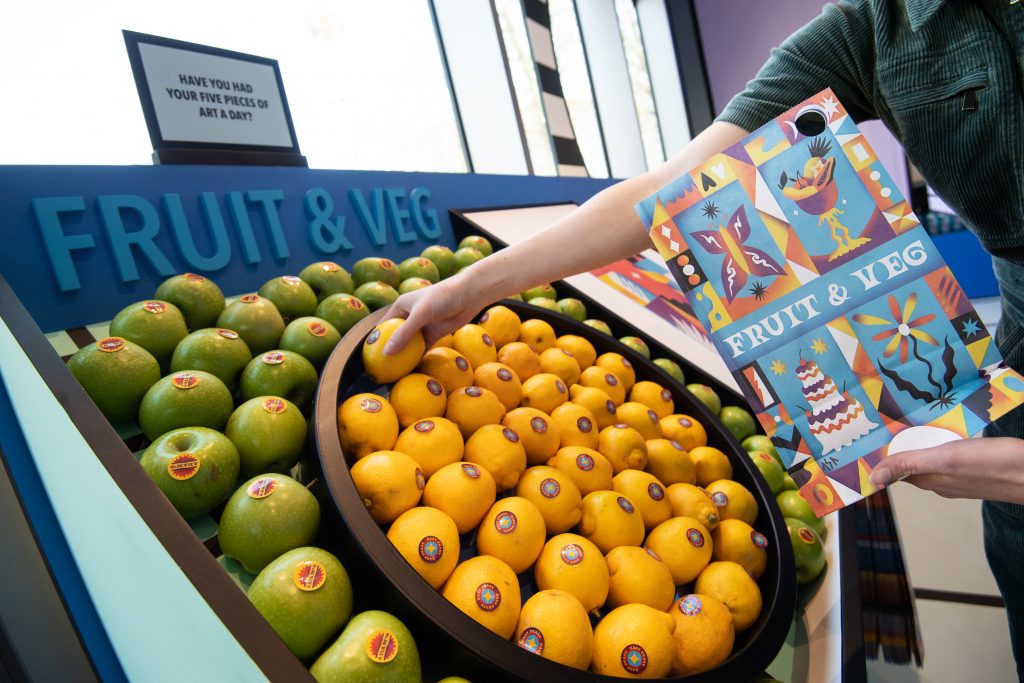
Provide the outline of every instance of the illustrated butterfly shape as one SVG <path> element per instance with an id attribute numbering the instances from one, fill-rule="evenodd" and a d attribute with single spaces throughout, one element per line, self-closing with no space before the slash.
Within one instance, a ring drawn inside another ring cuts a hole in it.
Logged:
<path id="1" fill-rule="evenodd" d="M 784 269 L 771 257 L 760 249 L 746 244 L 750 237 L 751 228 L 744 209 L 742 205 L 732 215 L 725 225 L 721 226 L 716 230 L 702 230 L 691 233 L 697 243 L 709 254 L 725 255 L 722 267 L 722 281 L 727 299 L 730 303 L 741 293 L 748 280 L 748 276 L 766 277 L 784 274 Z"/>

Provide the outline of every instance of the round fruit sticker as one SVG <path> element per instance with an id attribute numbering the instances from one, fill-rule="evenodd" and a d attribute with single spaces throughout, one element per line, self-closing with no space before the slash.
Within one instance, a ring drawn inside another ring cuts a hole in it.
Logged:
<path id="1" fill-rule="evenodd" d="M 301 590 L 308 592 L 314 591 L 320 588 L 326 580 L 327 576 L 326 570 L 320 563 L 313 561 L 304 561 L 298 565 L 293 575 L 293 583 Z"/>
<path id="2" fill-rule="evenodd" d="M 534 654 L 539 655 L 543 654 L 544 644 L 544 640 L 542 632 L 538 629 L 534 627 L 527 627 L 521 634 L 517 642 L 518 646 Z"/>
<path id="3" fill-rule="evenodd" d="M 768 543 L 766 537 L 762 534 L 756 531 L 751 531 L 751 539 L 754 545 L 758 548 L 763 550 L 767 547 Z"/>
<path id="4" fill-rule="evenodd" d="M 232 330 L 224 328 L 217 328 L 216 331 L 218 335 L 224 338 L 231 340 L 238 339 L 239 337 L 238 333 Z"/>
<path id="5" fill-rule="evenodd" d="M 652 410 L 647 410 L 647 414 L 652 423 L 658 423 L 659 419 L 656 413 Z"/>
<path id="6" fill-rule="evenodd" d="M 464 464 L 460 465 L 462 470 L 466 476 L 472 479 L 476 479 L 480 477 L 480 470 L 476 466 L 469 464 Z"/>
<path id="7" fill-rule="evenodd" d="M 629 644 L 622 650 L 621 657 L 621 666 L 628 672 L 632 674 L 641 674 L 646 668 L 648 664 L 648 656 L 644 648 L 637 644 Z"/>
<path id="8" fill-rule="evenodd" d="M 488 334 L 484 333 L 481 338 L 485 345 L 489 347 L 493 347 L 494 343 L 492 339 Z"/>
<path id="9" fill-rule="evenodd" d="M 324 337 L 327 333 L 327 328 L 325 324 L 318 321 L 312 321 L 307 325 L 307 329 L 310 334 L 316 337 Z"/>
<path id="10" fill-rule="evenodd" d="M 555 385 L 557 391 L 564 394 L 567 390 L 564 383 L 560 380 L 556 380 Z"/>
<path id="11" fill-rule="evenodd" d="M 723 492 L 719 491 L 715 492 L 711 495 L 712 502 L 713 501 L 717 507 L 723 507 L 727 506 L 729 501 L 727 495 Z"/>
<path id="12" fill-rule="evenodd" d="M 625 511 L 631 515 L 635 510 L 633 504 L 626 497 L 618 496 L 617 501 L 618 505 Z"/>
<path id="13" fill-rule="evenodd" d="M 474 397 L 478 397 L 482 396 L 482 390 L 478 387 L 474 386 L 470 386 L 465 389 L 466 396 Z"/>
<path id="14" fill-rule="evenodd" d="M 239 301 L 246 304 L 258 302 L 261 298 L 256 294 L 248 294 L 240 297 Z"/>
<path id="15" fill-rule="evenodd" d="M 429 379 L 426 384 L 427 389 L 429 393 L 435 396 L 439 396 L 443 393 L 443 388 L 439 381 L 433 379 Z"/>
<path id="16" fill-rule="evenodd" d="M 348 304 L 351 309 L 356 310 L 363 309 L 364 305 L 361 300 L 351 295 L 347 300 Z"/>
<path id="17" fill-rule="evenodd" d="M 705 540 L 702 532 L 695 528 L 689 528 L 686 533 L 687 540 L 695 547 L 699 548 L 703 547 Z"/>
<path id="18" fill-rule="evenodd" d="M 168 310 L 168 306 L 164 302 L 158 301 L 148 301 L 143 304 L 143 309 L 152 314 L 161 314 Z"/>
<path id="19" fill-rule="evenodd" d="M 680 417 L 678 420 L 678 424 L 685 428 L 688 428 L 692 427 L 692 421 L 685 417 Z"/>
<path id="20" fill-rule="evenodd" d="M 390 260 L 383 257 L 379 262 L 380 267 L 385 270 L 389 270 L 394 267 L 394 263 Z"/>
<path id="21" fill-rule="evenodd" d="M 434 422 L 430 420 L 421 420 L 414 425 L 414 430 L 421 433 L 425 433 L 429 432 L 433 430 L 435 426 Z"/>
<path id="22" fill-rule="evenodd" d="M 689 594 L 678 601 L 678 608 L 681 613 L 687 616 L 695 616 L 700 614 L 703 606 L 700 599 L 697 595 Z"/>
<path id="23" fill-rule="evenodd" d="M 648 487 L 648 493 L 651 498 L 656 501 L 661 501 L 664 497 L 664 490 L 661 485 L 655 482 L 651 482 Z"/>
<path id="24" fill-rule="evenodd" d="M 677 442 L 673 440 L 670 440 L 670 444 L 676 449 L 680 451 L 684 451 L 685 450 L 682 445 Z"/>
<path id="25" fill-rule="evenodd" d="M 281 280 L 285 283 L 290 286 L 297 286 L 302 282 L 300 278 L 296 276 L 292 275 L 286 275 L 281 277 Z"/>
<path id="26" fill-rule="evenodd" d="M 203 276 L 189 272 L 184 274 L 184 277 L 189 280 L 196 282 L 202 282 L 207 279 Z"/>
<path id="27" fill-rule="evenodd" d="M 765 462 L 772 462 L 773 458 L 767 453 L 762 451 L 757 453 L 758 458 Z"/>
<path id="28" fill-rule="evenodd" d="M 580 432 L 588 433 L 592 430 L 593 426 L 591 420 L 584 416 L 577 419 L 577 426 Z"/>
<path id="29" fill-rule="evenodd" d="M 339 268 L 338 264 L 331 262 L 325 262 L 321 265 L 321 269 L 325 272 L 336 272 Z"/>
<path id="30" fill-rule="evenodd" d="M 479 323 L 485 323 L 489 318 L 489 311 L 487 311 L 483 313 L 479 319 Z"/>
<path id="31" fill-rule="evenodd" d="M 174 387 L 180 389 L 185 390 L 193 388 L 200 383 L 200 378 L 191 372 L 182 372 L 172 376 L 171 382 Z"/>
<path id="32" fill-rule="evenodd" d="M 397 638 L 394 633 L 386 629 L 380 629 L 373 632 L 367 640 L 365 648 L 365 652 L 369 659 L 375 662 L 384 664 L 390 662 L 396 658 L 399 650 L 399 644 Z"/>
<path id="33" fill-rule="evenodd" d="M 262 499 L 271 495 L 276 489 L 278 485 L 276 480 L 272 477 L 262 477 L 252 482 L 247 489 L 247 495 L 252 498 L 257 499 Z"/>
<path id="34" fill-rule="evenodd" d="M 415 479 L 418 489 L 422 491 L 425 487 L 426 481 L 423 471 L 418 467 L 415 472 Z"/>
<path id="35" fill-rule="evenodd" d="M 517 526 L 517 519 L 515 514 L 510 511 L 502 511 L 495 517 L 494 524 L 497 531 L 502 534 L 508 534 L 513 532 Z"/>
<path id="36" fill-rule="evenodd" d="M 443 556 L 443 543 L 435 536 L 426 536 L 420 540 L 418 552 L 423 561 L 431 564 L 436 562 Z"/>
<path id="37" fill-rule="evenodd" d="M 575 565 L 580 563 L 584 556 L 583 549 L 577 544 L 572 543 L 565 546 L 561 549 L 560 554 L 561 557 L 564 562 L 569 565 Z"/>
<path id="38" fill-rule="evenodd" d="M 547 478 L 542 481 L 539 488 L 542 495 L 548 499 L 557 497 L 560 491 L 560 485 L 554 478 Z"/>
<path id="39" fill-rule="evenodd" d="M 274 365 L 280 364 L 284 362 L 285 358 L 284 354 L 279 351 L 273 351 L 264 354 L 261 359 L 265 364 Z"/>
<path id="40" fill-rule="evenodd" d="M 498 608 L 501 602 L 501 594 L 497 587 L 492 583 L 486 582 L 479 585 L 476 589 L 475 596 L 476 603 L 480 609 L 486 612 L 491 612 Z"/>
<path id="41" fill-rule="evenodd" d="M 622 364 L 627 368 L 631 368 L 632 366 L 631 362 L 627 359 L 626 358 L 622 358 Z"/>
<path id="42" fill-rule="evenodd" d="M 513 429 L 505 427 L 502 432 L 503 436 L 509 441 L 513 443 L 518 443 L 519 437 L 517 433 Z"/>
<path id="43" fill-rule="evenodd" d="M 616 407 L 613 401 L 608 400 L 605 405 L 606 409 L 610 415 L 614 415 L 616 412 Z"/>
<path id="44" fill-rule="evenodd" d="M 499 379 L 503 381 L 510 381 L 513 376 L 510 370 L 504 368 L 500 368 L 496 374 Z"/>
<path id="45" fill-rule="evenodd" d="M 644 548 L 648 555 L 649 555 L 656 560 L 661 561 L 660 557 L 656 552 L 649 548 Z"/>
<path id="46" fill-rule="evenodd" d="M 469 369 L 469 363 L 464 357 L 460 356 L 455 359 L 455 363 L 458 368 L 459 369 L 464 371 Z"/>
<path id="47" fill-rule="evenodd" d="M 589 471 L 593 469 L 595 463 L 593 457 L 587 454 L 581 454 L 577 456 L 576 461 L 577 466 L 580 470 Z"/>
<path id="48" fill-rule="evenodd" d="M 201 464 L 200 460 L 194 455 L 188 452 L 179 454 L 169 461 L 167 468 L 168 474 L 174 479 L 180 481 L 188 480 L 197 474 L 200 468 Z"/>
<path id="49" fill-rule="evenodd" d="M 530 422 L 531 428 L 537 433 L 545 433 L 547 430 L 547 423 L 543 418 L 539 417 L 533 417 Z"/>
<path id="50" fill-rule="evenodd" d="M 279 414 L 285 412 L 287 409 L 287 404 L 283 399 L 276 397 L 267 397 L 262 401 L 262 406 L 265 411 L 272 414 Z"/>
<path id="51" fill-rule="evenodd" d="M 617 378 L 614 374 L 608 373 L 605 377 L 606 383 L 610 386 L 617 386 L 618 382 Z"/>
<path id="52" fill-rule="evenodd" d="M 366 344 L 371 345 L 375 343 L 379 339 L 381 335 L 380 329 L 375 327 L 369 334 L 366 339 Z"/>
<path id="53" fill-rule="evenodd" d="M 360 407 L 364 412 L 373 413 L 379 412 L 382 408 L 382 404 L 379 400 L 372 398 L 363 398 L 360 403 Z"/>
<path id="54" fill-rule="evenodd" d="M 574 356 L 570 350 L 566 349 L 561 349 L 562 353 L 567 356 L 573 358 L 574 358 Z"/>
<path id="55" fill-rule="evenodd" d="M 96 346 L 101 352 L 112 353 L 119 351 L 125 348 L 126 344 L 126 340 L 120 337 L 108 337 L 96 342 Z"/>
<path id="56" fill-rule="evenodd" d="M 816 539 L 814 533 L 810 529 L 806 528 L 799 528 L 798 535 L 801 540 L 802 541 L 807 544 L 814 544 Z"/>
<path id="57" fill-rule="evenodd" d="M 672 394 L 670 390 L 666 389 L 662 389 L 661 393 L 661 397 L 664 402 L 668 402 L 672 401 Z"/>

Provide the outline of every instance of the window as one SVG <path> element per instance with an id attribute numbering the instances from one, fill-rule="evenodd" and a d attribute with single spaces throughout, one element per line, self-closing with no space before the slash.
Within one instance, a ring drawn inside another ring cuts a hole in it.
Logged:
<path id="1" fill-rule="evenodd" d="M 629 76 L 648 168 L 652 168 L 665 161 L 665 152 L 653 96 L 644 47 L 636 11 L 633 0 L 614 0 L 627 63 Z"/>

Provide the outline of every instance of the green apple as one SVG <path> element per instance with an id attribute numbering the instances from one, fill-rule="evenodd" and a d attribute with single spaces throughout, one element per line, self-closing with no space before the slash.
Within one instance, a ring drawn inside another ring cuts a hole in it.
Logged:
<path id="1" fill-rule="evenodd" d="M 239 455 L 233 443 L 220 432 L 203 427 L 184 427 L 167 432 L 155 440 L 142 454 L 140 465 L 181 515 L 187 519 L 207 513 L 230 495 L 239 473 Z"/>
<path id="2" fill-rule="evenodd" d="M 256 356 L 243 370 L 240 382 L 240 392 L 243 399 L 247 400 L 260 396 L 279 396 L 293 403 L 303 410 L 311 403 L 314 394 L 318 377 L 315 369 L 311 363 L 300 354 L 293 351 L 277 349 Z"/>
<path id="3" fill-rule="evenodd" d="M 392 286 L 387 283 L 380 281 L 371 281 L 358 286 L 355 292 L 355 296 L 361 300 L 373 311 L 383 308 L 392 304 L 399 296 L 397 290 Z"/>
<path id="4" fill-rule="evenodd" d="M 586 308 L 581 300 L 574 298 L 564 298 L 556 301 L 562 313 L 569 317 L 581 322 L 587 318 L 587 313 Z"/>
<path id="5" fill-rule="evenodd" d="M 107 337 L 80 349 L 69 359 L 67 366 L 106 418 L 112 422 L 135 419 L 142 399 L 151 386 L 160 379 L 160 367 L 155 358 L 142 347 L 120 337 Z"/>
<path id="6" fill-rule="evenodd" d="M 411 257 L 403 261 L 399 265 L 399 270 L 402 281 L 412 278 L 421 278 L 429 280 L 432 283 L 437 283 L 440 279 L 440 274 L 436 265 L 430 260 L 422 256 L 417 257 Z"/>
<path id="7" fill-rule="evenodd" d="M 400 284 L 398 290 L 398 294 L 403 294 L 428 287 L 432 284 L 430 280 L 423 278 L 414 277 L 403 280 Z"/>
<path id="8" fill-rule="evenodd" d="M 718 415 L 721 410 L 721 401 L 715 390 L 708 386 L 697 382 L 686 385 L 687 390 L 703 403 L 713 415 Z"/>
<path id="9" fill-rule="evenodd" d="M 294 403 L 275 395 L 265 395 L 249 399 L 243 403 L 231 414 L 224 432 L 238 450 L 242 477 L 252 477 L 258 474 L 272 472 L 286 473 L 295 465 L 303 451 L 307 435 L 307 423 L 300 410 Z"/>
<path id="10" fill-rule="evenodd" d="M 299 317 L 312 315 L 318 304 L 317 296 L 313 289 L 298 276 L 286 275 L 266 281 L 258 291 L 259 295 L 273 302 L 281 315 L 286 321 Z"/>
<path id="11" fill-rule="evenodd" d="M 350 618 L 352 609 L 352 586 L 346 570 L 334 555 L 322 549 L 307 546 L 288 551 L 267 565 L 256 577 L 248 590 L 249 599 L 291 651 L 300 659 L 309 659 L 318 653 L 329 640 Z"/>
<path id="12" fill-rule="evenodd" d="M 562 313 L 561 309 L 555 301 L 546 297 L 533 297 L 535 298 L 529 299 L 527 303 L 538 307 L 547 309 L 557 313 Z"/>
<path id="13" fill-rule="evenodd" d="M 433 262 L 437 268 L 442 279 L 449 277 L 454 273 L 456 267 L 454 253 L 447 246 L 441 245 L 430 245 L 421 252 L 421 256 L 427 258 Z"/>
<path id="14" fill-rule="evenodd" d="M 825 520 L 816 516 L 808 502 L 795 490 L 784 490 L 775 497 L 783 516 L 798 519 L 810 526 L 820 535 L 825 532 Z"/>
<path id="15" fill-rule="evenodd" d="M 666 358 L 656 358 L 652 362 L 659 367 L 672 377 L 676 379 L 680 384 L 685 384 L 685 376 L 680 366 L 673 360 Z"/>
<path id="16" fill-rule="evenodd" d="M 546 283 L 528 289 L 521 293 L 523 300 L 529 302 L 532 298 L 543 297 L 556 301 L 557 299 L 557 295 L 556 291 L 552 285 Z"/>
<path id="17" fill-rule="evenodd" d="M 797 580 L 798 584 L 806 584 L 816 579 L 824 568 L 826 561 L 825 551 L 820 536 L 812 526 L 807 524 L 802 519 L 786 517 L 785 520 L 795 558 Z"/>
<path id="18" fill-rule="evenodd" d="M 366 283 L 380 281 L 393 287 L 397 287 L 402 279 L 397 265 L 388 258 L 368 257 L 357 261 L 352 270 L 352 275 L 354 283 L 357 288 Z"/>
<path id="19" fill-rule="evenodd" d="M 201 370 L 188 370 L 167 375 L 152 385 L 143 397 L 139 407 L 138 420 L 143 432 L 151 441 L 167 432 L 182 427 L 207 427 L 219 431 L 223 429 L 232 412 L 233 404 L 231 393 L 217 376 Z"/>
<path id="20" fill-rule="evenodd" d="M 798 487 L 788 472 L 784 472 L 783 490 L 798 491 Z"/>
<path id="21" fill-rule="evenodd" d="M 285 327 L 284 319 L 273 302 L 256 294 L 247 294 L 227 306 L 217 319 L 216 326 L 236 331 L 246 343 L 253 355 L 258 354 L 276 347 Z"/>
<path id="22" fill-rule="evenodd" d="M 299 273 L 299 277 L 309 285 L 316 295 L 319 303 L 332 294 L 341 293 L 351 293 L 354 288 L 354 281 L 348 272 L 338 264 L 331 261 L 324 261 L 310 264 Z"/>
<path id="23" fill-rule="evenodd" d="M 780 464 L 768 452 L 756 450 L 747 453 L 767 483 L 773 495 L 780 493 L 782 491 L 784 482 L 784 472 Z"/>
<path id="24" fill-rule="evenodd" d="M 612 336 L 612 331 L 606 322 L 596 319 L 588 319 L 583 321 L 583 324 L 601 332 L 609 336 Z"/>
<path id="25" fill-rule="evenodd" d="M 154 297 L 159 300 L 166 301 L 177 306 L 184 316 L 187 328 L 191 331 L 213 326 L 225 306 L 225 297 L 215 282 L 203 276 L 192 273 L 185 273 L 168 278 L 157 288 Z"/>
<path id="26" fill-rule="evenodd" d="M 134 303 L 124 308 L 114 317 L 109 326 L 109 335 L 121 337 L 146 349 L 160 364 L 161 371 L 166 372 L 169 367 L 174 348 L 188 333 L 183 315 L 174 304 L 158 300 L 147 300 Z"/>
<path id="27" fill-rule="evenodd" d="M 356 295 L 339 293 L 331 295 L 324 299 L 316 309 L 315 316 L 327 321 L 335 327 L 342 336 L 358 322 L 370 314 L 370 310 Z"/>
<path id="28" fill-rule="evenodd" d="M 734 436 L 737 440 L 741 441 L 756 432 L 756 423 L 752 414 L 745 409 L 735 406 L 722 407 L 719 413 L 719 419 Z"/>
<path id="29" fill-rule="evenodd" d="M 466 268 L 481 260 L 485 257 L 483 253 L 476 249 L 471 247 L 463 247 L 455 251 L 454 256 L 456 268 L 459 270 Z"/>
<path id="30" fill-rule="evenodd" d="M 764 451 L 768 453 L 777 461 L 780 466 L 784 468 L 781 458 L 776 448 L 769 437 L 762 434 L 755 434 L 742 440 L 742 447 L 747 451 Z"/>
<path id="31" fill-rule="evenodd" d="M 321 318 L 310 316 L 296 319 L 289 323 L 281 337 L 280 344 L 281 349 L 298 353 L 307 359 L 318 370 L 322 368 L 327 359 L 341 338 L 341 334 L 332 324 Z"/>
<path id="32" fill-rule="evenodd" d="M 274 559 L 287 551 L 311 544 L 316 537 L 320 520 L 320 507 L 314 495 L 304 486 L 290 477 L 282 474 L 260 474 L 246 481 L 231 495 L 220 517 L 218 528 L 218 542 L 222 553 L 240 562 L 246 571 L 256 575 Z"/>
<path id="33" fill-rule="evenodd" d="M 205 328 L 191 333 L 178 343 L 172 356 L 170 368 L 172 372 L 187 370 L 202 370 L 218 377 L 232 393 L 236 389 L 240 373 L 252 359 L 252 355 L 247 345 L 237 332 L 224 328 Z"/>
<path id="34" fill-rule="evenodd" d="M 483 237 L 478 235 L 472 235 L 462 239 L 458 245 L 458 249 L 465 248 L 474 248 L 481 252 L 485 257 L 490 255 L 495 251 L 490 241 Z"/>
<path id="35" fill-rule="evenodd" d="M 511 300 L 523 302 L 524 300 L 521 294 L 513 294 L 506 297 L 504 298 Z"/>
<path id="36" fill-rule="evenodd" d="M 646 342 L 641 338 L 634 336 L 627 336 L 620 338 L 620 342 L 627 346 L 646 358 L 650 359 L 650 350 Z"/>
<path id="37" fill-rule="evenodd" d="M 382 611 L 370 610 L 354 616 L 336 641 L 329 646 L 310 668 L 311 675 L 320 683 L 350 682 L 371 683 L 418 683 L 422 680 L 420 656 L 413 635 L 402 622 L 391 614 Z"/>

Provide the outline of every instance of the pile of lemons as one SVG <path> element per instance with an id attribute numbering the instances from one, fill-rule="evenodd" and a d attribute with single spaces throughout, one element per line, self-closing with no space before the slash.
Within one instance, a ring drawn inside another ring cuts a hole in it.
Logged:
<path id="1" fill-rule="evenodd" d="M 695 418 L 675 412 L 672 392 L 652 381 L 637 381 L 629 360 L 617 353 L 598 354 L 587 339 L 574 335 L 557 336 L 551 325 L 539 319 L 522 320 L 508 307 L 497 305 L 427 350 L 419 333 L 399 354 L 384 356 L 383 347 L 404 320 L 383 320 L 366 338 L 362 351 L 365 370 L 377 383 L 391 385 L 388 396 L 362 392 L 345 399 L 337 411 L 342 446 L 355 460 L 350 473 L 367 510 L 414 569 L 458 608 L 486 628 L 533 653 L 571 667 L 611 675 L 651 677 L 688 675 L 714 668 L 731 654 L 735 635 L 755 624 L 763 603 L 756 579 L 765 572 L 767 539 L 752 527 L 759 510 L 753 494 L 733 480 L 729 457 L 708 444 L 705 429 Z M 522 603 L 518 574 L 531 571 L 538 591 Z M 459 563 L 461 544 L 475 542 L 476 556 Z"/>

